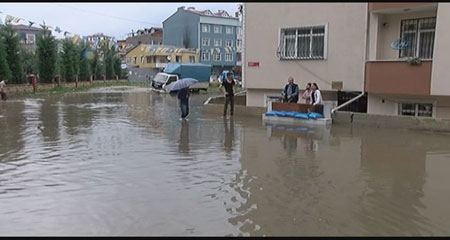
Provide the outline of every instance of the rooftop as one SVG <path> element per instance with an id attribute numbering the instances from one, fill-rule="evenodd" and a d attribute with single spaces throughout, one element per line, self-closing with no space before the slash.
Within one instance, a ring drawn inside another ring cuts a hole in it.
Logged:
<path id="1" fill-rule="evenodd" d="M 26 30 L 39 31 L 43 30 L 41 28 L 31 27 L 30 27 L 27 25 L 20 24 L 18 25 L 12 25 L 12 28 L 18 30 Z"/>
<path id="2" fill-rule="evenodd" d="M 193 7 L 189 7 L 186 9 L 183 8 L 185 7 L 181 7 L 178 9 L 183 9 L 192 13 L 204 16 L 217 17 L 225 18 L 238 19 L 237 17 L 234 17 L 230 15 L 227 11 L 223 10 L 218 10 L 218 12 L 214 13 L 210 10 L 197 10 Z"/>

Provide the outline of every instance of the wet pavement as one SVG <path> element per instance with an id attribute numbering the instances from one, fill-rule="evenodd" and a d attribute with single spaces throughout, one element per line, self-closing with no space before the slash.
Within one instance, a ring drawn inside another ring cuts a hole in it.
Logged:
<path id="1" fill-rule="evenodd" d="M 326 236 L 441 236 L 450 234 L 450 209 L 447 205 L 450 200 L 450 191 L 448 186 L 450 163 L 450 134 L 337 125 L 327 128 L 311 128 L 264 125 L 260 118 L 248 118 L 237 116 L 231 119 L 203 113 L 202 104 L 209 96 L 205 94 L 193 94 L 191 98 L 189 121 L 182 123 L 176 97 L 143 91 L 113 88 L 94 92 L 11 100 L 0 104 L 0 236 L 39 235 L 130 236 Z"/>

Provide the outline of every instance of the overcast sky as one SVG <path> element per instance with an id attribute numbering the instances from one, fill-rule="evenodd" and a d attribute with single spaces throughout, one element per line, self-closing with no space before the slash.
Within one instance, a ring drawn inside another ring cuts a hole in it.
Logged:
<path id="1" fill-rule="evenodd" d="M 0 17 L 2 22 L 4 22 L 6 15 L 27 19 L 19 24 L 28 24 L 27 20 L 42 24 L 43 20 L 46 24 L 55 27 L 59 26 L 61 30 L 82 35 L 90 35 L 96 33 L 101 32 L 107 35 L 116 37 L 116 39 L 125 39 L 127 33 L 139 29 L 152 27 L 162 27 L 162 22 L 176 11 L 179 6 L 191 6 L 201 10 L 209 9 L 216 13 L 219 10 L 225 10 L 232 15 L 238 10 L 238 2 L 230 3 L 188 3 L 184 2 L 176 3 L 66 3 L 62 2 L 56 3 L 0 3 Z M 40 25 L 32 25 L 38 27 Z M 63 36 L 62 32 L 59 36 Z"/>

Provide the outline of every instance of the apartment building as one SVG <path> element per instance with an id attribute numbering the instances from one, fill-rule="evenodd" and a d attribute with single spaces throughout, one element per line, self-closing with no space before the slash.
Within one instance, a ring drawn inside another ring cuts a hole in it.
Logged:
<path id="1" fill-rule="evenodd" d="M 185 48 L 196 48 L 200 49 L 200 63 L 208 64 L 212 65 L 212 73 L 218 75 L 224 70 L 232 70 L 237 64 L 237 50 L 238 46 L 237 36 L 240 31 L 241 25 L 238 17 L 232 16 L 227 12 L 222 10 L 214 13 L 209 10 L 197 10 L 192 7 L 185 9 L 185 7 L 179 7 L 176 12 L 166 19 L 163 23 L 163 43 L 166 45 L 181 46 Z"/>
<path id="2" fill-rule="evenodd" d="M 376 114 L 450 118 L 450 83 L 447 79 L 446 70 L 449 66 L 447 59 L 450 48 L 450 33 L 444 28 L 450 21 L 450 4 L 433 2 L 409 2 L 394 3 L 294 3 L 282 4 L 244 3 L 244 85 L 247 89 L 247 106 L 265 106 L 270 96 L 279 95 L 289 76 L 293 76 L 303 89 L 307 82 L 316 82 L 326 97 L 326 104 L 337 105 L 339 93 L 367 93 L 367 113 Z"/>

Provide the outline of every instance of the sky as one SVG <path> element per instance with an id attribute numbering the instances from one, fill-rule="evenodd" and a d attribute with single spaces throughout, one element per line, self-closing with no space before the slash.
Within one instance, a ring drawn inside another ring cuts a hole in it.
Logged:
<path id="1" fill-rule="evenodd" d="M 63 32 L 59 34 L 53 33 L 58 37 L 62 37 L 64 31 L 66 31 L 83 36 L 99 33 L 114 37 L 118 40 L 125 39 L 127 33 L 140 29 L 154 27 L 162 27 L 162 22 L 174 13 L 179 6 L 192 7 L 201 10 L 209 9 L 214 12 L 218 10 L 225 10 L 232 16 L 238 9 L 238 2 L 229 2 L 203 3 L 197 2 L 191 3 L 181 2 L 161 3 L 163 2 L 151 3 L 90 3 L 68 3 L 64 2 L 48 3 L 2 3 L 0 5 L 0 14 L 1 22 L 4 22 L 6 15 L 23 18 L 27 21 L 22 21 L 18 24 L 28 24 L 29 20 L 37 23 L 32 26 L 37 27 L 45 21 L 45 24 L 53 27 L 53 29 L 58 26 Z"/>

